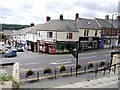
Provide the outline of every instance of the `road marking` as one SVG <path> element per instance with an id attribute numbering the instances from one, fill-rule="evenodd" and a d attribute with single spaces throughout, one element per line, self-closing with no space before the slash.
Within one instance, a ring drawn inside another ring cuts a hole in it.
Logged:
<path id="1" fill-rule="evenodd" d="M 62 64 L 71 63 L 71 61 L 65 61 L 67 62 L 63 61 L 65 62 L 53 62 L 48 64 L 56 64 L 54 65 L 58 64 Z"/>
<path id="2" fill-rule="evenodd" d="M 25 64 L 19 64 L 22 65 L 29 65 L 36 64 L 40 64 L 38 63 L 27 63 Z"/>
<path id="3" fill-rule="evenodd" d="M 30 70 L 43 70 L 43 68 L 36 68 L 32 69 L 24 68 L 18 68 L 23 71 Z"/>
<path id="4" fill-rule="evenodd" d="M 79 59 L 84 59 L 91 58 L 95 58 L 97 56 L 88 56 L 90 57 L 85 57 Z"/>

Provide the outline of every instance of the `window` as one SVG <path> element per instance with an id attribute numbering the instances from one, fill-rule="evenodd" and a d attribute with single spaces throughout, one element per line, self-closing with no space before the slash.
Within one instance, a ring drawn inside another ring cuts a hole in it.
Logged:
<path id="1" fill-rule="evenodd" d="M 52 38 L 53 37 L 53 33 L 51 32 L 47 32 L 47 37 Z"/>
<path id="2" fill-rule="evenodd" d="M 40 38 L 40 32 L 39 30 L 38 35 Z"/>
<path id="3" fill-rule="evenodd" d="M 85 30 L 84 32 L 84 36 L 88 36 L 89 32 L 89 30 Z"/>
<path id="4" fill-rule="evenodd" d="M 95 36 L 97 36 L 97 29 L 95 32 Z"/>
<path id="5" fill-rule="evenodd" d="M 69 39 L 72 39 L 72 33 L 67 33 L 67 37 L 65 38 Z"/>
<path id="6" fill-rule="evenodd" d="M 35 39 L 35 34 L 33 34 L 33 39 Z"/>

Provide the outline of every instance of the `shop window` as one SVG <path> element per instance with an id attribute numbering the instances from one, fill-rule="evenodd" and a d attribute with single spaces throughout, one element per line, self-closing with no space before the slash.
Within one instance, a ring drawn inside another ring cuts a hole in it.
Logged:
<path id="1" fill-rule="evenodd" d="M 47 37 L 52 38 L 53 37 L 53 33 L 51 32 L 47 32 Z"/>
<path id="2" fill-rule="evenodd" d="M 67 33 L 67 37 L 65 38 L 69 39 L 72 39 L 72 33 Z"/>

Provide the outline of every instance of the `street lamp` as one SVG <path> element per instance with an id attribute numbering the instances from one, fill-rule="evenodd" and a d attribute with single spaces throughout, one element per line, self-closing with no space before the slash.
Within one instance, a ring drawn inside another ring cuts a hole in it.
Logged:
<path id="1" fill-rule="evenodd" d="M 112 39 L 111 41 L 112 37 L 113 33 L 112 35 L 113 29 L 113 21 L 114 15 L 118 15 L 116 14 L 112 14 L 112 21 L 111 25 L 110 38 L 110 42 L 109 47 L 109 49 L 111 44 L 113 43 L 111 43 Z"/>

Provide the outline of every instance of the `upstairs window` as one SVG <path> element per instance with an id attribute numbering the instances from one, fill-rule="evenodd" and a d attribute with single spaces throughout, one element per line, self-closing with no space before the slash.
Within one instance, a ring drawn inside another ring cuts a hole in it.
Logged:
<path id="1" fill-rule="evenodd" d="M 47 32 L 47 36 L 48 38 L 52 38 L 53 36 L 53 32 Z"/>
<path id="2" fill-rule="evenodd" d="M 67 38 L 68 39 L 72 39 L 72 33 L 67 33 L 66 39 Z"/>
<path id="3" fill-rule="evenodd" d="M 95 32 L 95 36 L 97 36 L 97 29 Z"/>
<path id="4" fill-rule="evenodd" d="M 85 30 L 84 32 L 84 36 L 88 36 L 89 34 L 89 30 Z"/>

